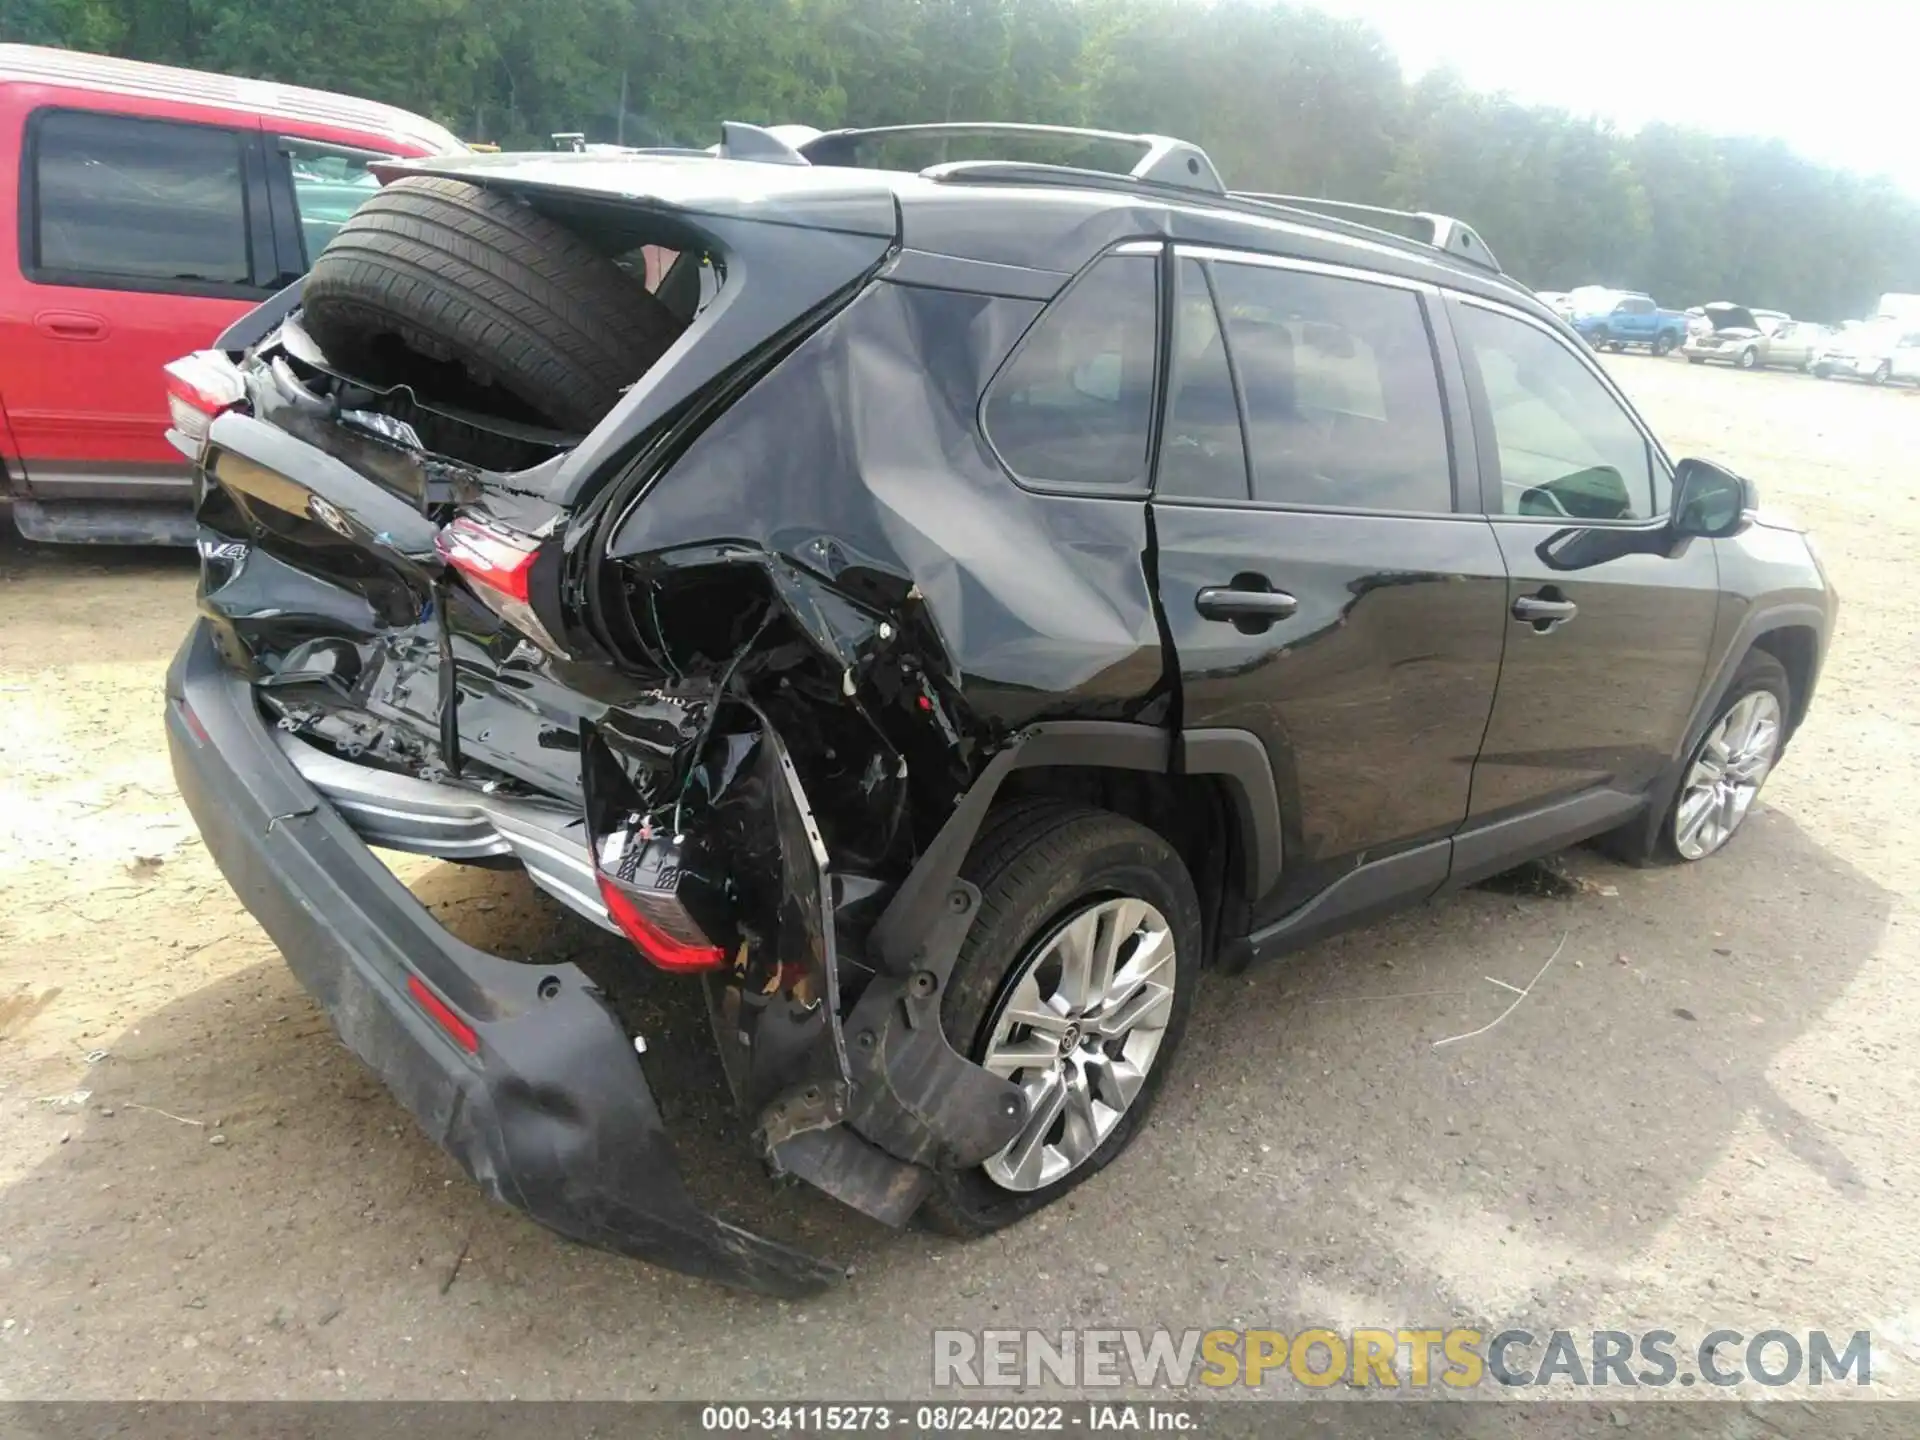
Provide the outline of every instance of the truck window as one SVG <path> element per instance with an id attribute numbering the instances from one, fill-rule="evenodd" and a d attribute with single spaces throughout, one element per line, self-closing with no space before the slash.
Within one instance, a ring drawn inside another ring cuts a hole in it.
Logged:
<path id="1" fill-rule="evenodd" d="M 379 189 L 379 183 L 368 167 L 371 159 L 287 140 L 281 144 L 287 156 L 300 221 L 305 261 L 310 266 L 360 204 Z"/>
<path id="2" fill-rule="evenodd" d="M 201 285 L 246 286 L 251 280 L 241 135 L 222 128 L 75 111 L 45 111 L 34 118 L 31 143 L 29 277 L 43 283 L 154 290 Z"/>

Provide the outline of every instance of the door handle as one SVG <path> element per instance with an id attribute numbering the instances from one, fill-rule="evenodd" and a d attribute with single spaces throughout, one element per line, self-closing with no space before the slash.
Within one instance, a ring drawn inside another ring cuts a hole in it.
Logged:
<path id="1" fill-rule="evenodd" d="M 41 312 L 34 317 L 35 326 L 41 333 L 56 339 L 88 341 L 101 339 L 106 336 L 108 328 L 104 317 L 85 312 L 54 310 Z"/>
<path id="2" fill-rule="evenodd" d="M 1578 608 L 1575 603 L 1560 596 L 1551 586 L 1539 594 L 1519 597 L 1512 603 L 1511 614 L 1516 621 L 1531 624 L 1538 633 L 1545 633 L 1570 620 L 1576 616 Z"/>
<path id="3" fill-rule="evenodd" d="M 1197 613 L 1210 620 L 1240 622 L 1263 622 L 1267 624 L 1289 617 L 1298 610 L 1298 602 L 1294 596 L 1281 591 L 1220 587 L 1206 587 L 1197 592 L 1195 603 Z"/>

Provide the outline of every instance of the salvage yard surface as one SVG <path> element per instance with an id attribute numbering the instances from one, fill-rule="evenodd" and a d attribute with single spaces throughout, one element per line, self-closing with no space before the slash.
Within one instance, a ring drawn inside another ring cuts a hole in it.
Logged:
<path id="1" fill-rule="evenodd" d="M 932 1328 L 1084 1326 L 1589 1329 L 1873 1331 L 1875 1390 L 1920 1399 L 1920 704 L 1920 394 L 1618 356 L 1608 363 L 1675 453 L 1721 457 L 1810 525 L 1842 599 L 1839 631 L 1813 712 L 1751 822 L 1723 856 L 1691 868 L 1634 872 L 1578 850 L 1532 884 L 1475 890 L 1237 977 L 1212 976 L 1153 1122 L 1125 1158 L 1042 1216 L 979 1243 L 889 1231 L 802 1187 L 776 1193 L 743 1153 L 693 984 L 662 978 L 644 1017 L 649 1073 L 700 1196 L 732 1217 L 848 1263 L 847 1283 L 807 1303 L 775 1303 L 574 1246 L 487 1202 L 341 1046 L 211 863 L 172 787 L 161 723 L 161 676 L 190 616 L 191 556 L 0 546 L 0 1397 L 905 1397 L 929 1392 Z M 393 856 L 397 870 L 463 938 L 505 955 L 620 949 L 516 877 Z M 1432 1042 L 1486 1025 L 1536 972 L 1564 939 L 1559 957 L 1516 1012 L 1487 1032 L 1435 1050 Z"/>

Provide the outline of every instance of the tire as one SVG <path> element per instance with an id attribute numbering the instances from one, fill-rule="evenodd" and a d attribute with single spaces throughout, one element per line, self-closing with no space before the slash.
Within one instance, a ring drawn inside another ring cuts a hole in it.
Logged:
<path id="1" fill-rule="evenodd" d="M 422 397 L 567 431 L 589 430 L 674 340 L 679 324 L 638 282 L 576 235 L 512 196 L 450 179 L 422 176 L 399 179 L 365 201 L 313 264 L 302 293 L 304 325 L 332 362 L 374 384 L 410 383 Z"/>
<path id="2" fill-rule="evenodd" d="M 1786 723 L 1793 710 L 1790 681 L 1782 664 L 1767 651 L 1753 650 L 1745 657 L 1682 767 L 1679 788 L 1650 838 L 1642 818 L 1597 839 L 1597 847 L 1624 863 L 1640 866 L 1691 863 L 1719 852 L 1734 838 L 1781 752 L 1786 736 Z M 1774 731 L 1760 777 L 1727 833 L 1699 853 L 1690 853 L 1682 828 L 1692 780 L 1703 754 L 1710 748 L 1727 717 L 1753 695 L 1770 695 L 1775 714 Z"/>
<path id="3" fill-rule="evenodd" d="M 1665 358 L 1675 347 L 1674 342 L 1670 335 L 1662 334 L 1656 337 L 1652 346 L 1652 353 L 1657 358 Z"/>
<path id="4" fill-rule="evenodd" d="M 1686 356 L 1687 360 L 1690 365 L 1698 366 L 1706 363 L 1704 357 L 1694 356 Z"/>
<path id="5" fill-rule="evenodd" d="M 1885 386 L 1891 378 L 1891 363 L 1883 360 L 1875 369 L 1870 377 L 1870 383 L 1876 386 Z"/>
<path id="6" fill-rule="evenodd" d="M 1184 863 L 1163 838 L 1125 817 L 1075 804 L 1043 799 L 1013 803 L 995 814 L 974 846 L 961 872 L 982 890 L 983 902 L 942 996 L 941 1019 L 954 1048 L 978 1062 L 988 1055 L 1007 1005 L 1034 957 L 1047 955 L 1049 942 L 1076 918 L 1117 898 L 1144 901 L 1162 916 L 1175 951 L 1170 969 L 1172 993 L 1163 1028 L 1139 1088 L 1108 1133 L 1068 1170 L 1035 1188 L 1013 1189 L 988 1173 L 995 1166 L 1007 1167 L 1013 1146 L 981 1167 L 937 1171 L 935 1187 L 920 1211 L 924 1224 L 950 1234 L 973 1237 L 990 1233 L 1041 1209 L 1096 1174 L 1124 1150 L 1142 1125 L 1169 1070 L 1190 1013 L 1203 959 L 1199 902 Z M 1055 1124 L 1062 1150 L 1071 1147 L 1064 1114 Z M 1041 1083 L 1033 1070 L 1013 1072 L 1030 1085 Z"/>
<path id="7" fill-rule="evenodd" d="M 1833 372 L 1832 367 L 1825 364 L 1815 364 L 1811 369 L 1815 377 L 1823 380 L 1831 378 Z"/>
<path id="8" fill-rule="evenodd" d="M 1750 371 L 1758 368 L 1759 360 L 1757 350 L 1753 347 L 1747 347 L 1740 352 L 1736 363 L 1740 369 Z"/>
<path id="9" fill-rule="evenodd" d="M 1608 344 L 1607 349 L 1613 353 L 1619 354 L 1624 352 L 1626 348 L 1625 344 L 1621 342 L 1612 342 Z"/>

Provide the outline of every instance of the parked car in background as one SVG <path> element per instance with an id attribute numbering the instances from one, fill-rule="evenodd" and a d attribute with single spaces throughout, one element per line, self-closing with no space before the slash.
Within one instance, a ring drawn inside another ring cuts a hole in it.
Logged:
<path id="1" fill-rule="evenodd" d="M 703 984 L 721 1065 L 757 1157 L 879 1219 L 980 1236 L 1036 1213 L 1123 1153 L 1166 1077 L 1204 969 L 1268 956 L 1594 835 L 1632 861 L 1699 861 L 1733 840 L 1812 700 L 1836 602 L 1803 535 L 1763 518 L 1752 484 L 1703 460 L 1673 461 L 1596 359 L 1455 220 L 1399 214 L 1427 243 L 1356 224 L 1322 202 L 1229 192 L 1196 146 L 1144 135 L 1129 173 L 985 160 L 915 171 L 862 166 L 898 129 L 794 137 L 734 125 L 720 155 L 470 155 L 398 166 L 302 283 L 298 310 L 234 327 L 228 352 L 193 357 L 206 399 L 199 608 L 165 687 L 173 773 L 210 853 L 353 1048 L 485 1188 L 573 1238 L 777 1294 L 805 1292 L 845 1272 L 704 1211 L 684 1186 L 653 1086 L 691 1078 L 643 1034 L 662 984 Z M 584 919 L 629 942 L 588 971 L 565 949 L 493 957 L 447 932 L 368 846 L 513 863 Z M 683 251 L 655 295 L 612 259 L 654 240 Z M 931 125 L 918 138 L 992 137 L 993 126 Z"/>
<path id="2" fill-rule="evenodd" d="M 1706 325 L 1691 327 L 1681 351 L 1692 365 L 1719 362 L 1750 370 L 1771 366 L 1810 367 L 1826 337 L 1819 326 L 1797 326 L 1785 312 L 1752 309 L 1728 302 L 1717 302 L 1702 307 Z"/>
<path id="3" fill-rule="evenodd" d="M 1571 297 L 1565 292 L 1535 292 L 1536 298 L 1555 313 L 1565 317 L 1571 314 Z"/>
<path id="4" fill-rule="evenodd" d="M 447 130 L 415 114 L 335 94 L 51 49 L 0 44 L 0 489 L 22 534 L 37 540 L 185 544 L 193 540 L 191 467 L 166 438 L 170 412 L 162 366 L 213 341 L 229 323 L 300 275 L 361 201 L 378 187 L 367 166 L 382 157 L 434 155 L 464 148 Z"/>
<path id="5" fill-rule="evenodd" d="M 1835 336 L 1813 364 L 1813 372 L 1822 378 L 1841 377 L 1861 379 L 1880 386 L 1895 380 L 1920 382 L 1920 323 L 1881 321 L 1850 327 Z"/>
<path id="6" fill-rule="evenodd" d="M 1597 349 L 1623 350 L 1630 346 L 1643 346 L 1662 357 L 1680 346 L 1686 337 L 1687 323 L 1685 313 L 1661 308 L 1645 293 L 1621 292 L 1609 308 L 1574 314 L 1571 323 L 1581 336 Z"/>

